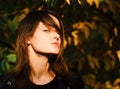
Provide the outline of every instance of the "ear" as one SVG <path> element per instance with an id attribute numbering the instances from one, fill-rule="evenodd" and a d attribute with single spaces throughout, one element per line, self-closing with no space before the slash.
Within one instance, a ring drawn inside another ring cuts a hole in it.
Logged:
<path id="1" fill-rule="evenodd" d="M 32 44 L 31 43 L 31 40 L 30 37 L 26 39 L 27 46 L 28 45 Z"/>
<path id="2" fill-rule="evenodd" d="M 29 41 L 27 41 L 27 44 L 30 45 L 32 43 Z"/>

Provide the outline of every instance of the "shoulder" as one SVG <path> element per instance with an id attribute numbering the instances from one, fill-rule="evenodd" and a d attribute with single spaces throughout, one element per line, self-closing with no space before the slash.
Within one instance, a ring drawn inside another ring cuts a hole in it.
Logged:
<path id="1" fill-rule="evenodd" d="M 13 75 L 14 77 L 13 73 L 5 73 L 1 75 L 0 78 L 0 89 L 9 89 L 11 88 L 7 88 L 10 87 L 12 85 L 13 81 Z"/>
<path id="2" fill-rule="evenodd" d="M 15 74 L 11 72 L 6 72 L 0 76 L 0 81 L 7 80 L 8 80 L 14 77 Z"/>

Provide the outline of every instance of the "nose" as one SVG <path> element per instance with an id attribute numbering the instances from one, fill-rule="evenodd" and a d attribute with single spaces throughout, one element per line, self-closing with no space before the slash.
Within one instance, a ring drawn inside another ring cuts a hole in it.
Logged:
<path id="1" fill-rule="evenodd" d="M 56 32 L 55 31 L 53 38 L 57 40 L 58 41 L 60 39 L 60 35 Z"/>
<path id="2" fill-rule="evenodd" d="M 55 40 L 56 38 L 57 42 L 60 38 L 61 37 L 54 37 Z"/>

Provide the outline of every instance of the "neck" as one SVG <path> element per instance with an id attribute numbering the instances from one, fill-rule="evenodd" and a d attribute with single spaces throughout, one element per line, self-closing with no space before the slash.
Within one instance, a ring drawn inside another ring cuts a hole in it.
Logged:
<path id="1" fill-rule="evenodd" d="M 55 76 L 56 75 L 52 72 L 53 71 L 49 69 L 49 65 L 50 66 L 48 61 L 48 57 L 45 55 L 39 53 L 39 54 L 35 52 L 34 51 L 31 46 L 28 47 L 29 55 L 29 61 L 31 69 L 30 80 L 35 83 L 38 84 L 44 84 L 50 82 Z"/>
<path id="2" fill-rule="evenodd" d="M 53 79 L 55 76 L 55 75 L 52 71 L 48 71 L 37 74 L 35 74 L 35 73 L 31 71 L 30 80 L 34 83 L 40 85 L 46 84 L 53 80 Z"/>

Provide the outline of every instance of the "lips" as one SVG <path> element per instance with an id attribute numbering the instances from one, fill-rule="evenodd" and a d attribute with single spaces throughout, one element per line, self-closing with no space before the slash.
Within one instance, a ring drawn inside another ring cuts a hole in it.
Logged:
<path id="1" fill-rule="evenodd" d="M 59 47 L 60 46 L 58 42 L 53 42 L 52 45 L 56 46 L 54 47 Z"/>

